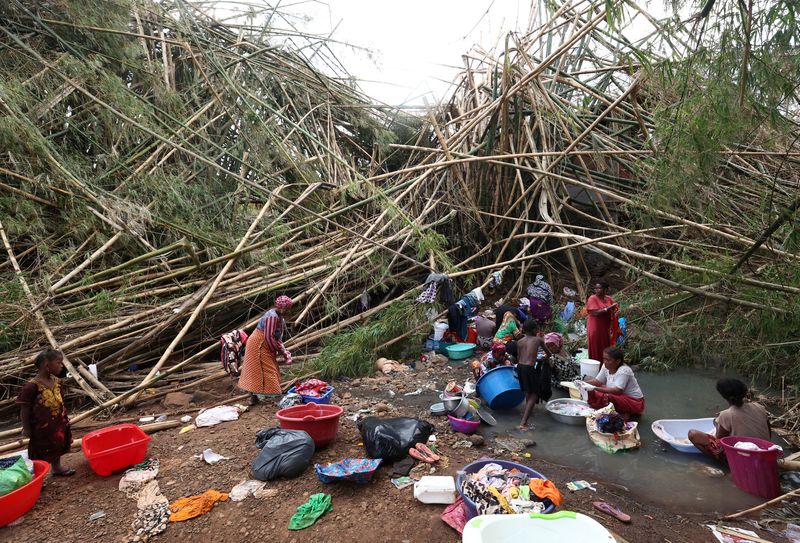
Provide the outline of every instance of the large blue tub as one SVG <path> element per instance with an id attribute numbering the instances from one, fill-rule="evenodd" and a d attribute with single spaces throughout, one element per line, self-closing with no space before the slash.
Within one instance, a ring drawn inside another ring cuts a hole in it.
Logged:
<path id="1" fill-rule="evenodd" d="M 505 410 L 514 408 L 524 401 L 525 397 L 524 393 L 521 388 L 514 367 L 510 366 L 500 366 L 485 373 L 477 382 L 477 390 L 479 394 L 488 404 L 491 409 L 496 410 Z"/>

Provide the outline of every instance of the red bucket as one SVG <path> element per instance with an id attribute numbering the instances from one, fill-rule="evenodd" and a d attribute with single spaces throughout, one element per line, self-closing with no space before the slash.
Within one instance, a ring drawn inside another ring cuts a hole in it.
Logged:
<path id="1" fill-rule="evenodd" d="M 741 490 L 769 500 L 780 495 L 780 488 L 777 463 L 777 457 L 784 454 L 780 449 L 766 450 L 774 445 L 772 442 L 756 438 L 740 436 L 729 436 L 721 439 L 734 482 Z M 752 451 L 734 448 L 737 442 L 748 442 L 756 445 L 764 451 Z"/>
<path id="2" fill-rule="evenodd" d="M 50 464 L 44 461 L 34 460 L 34 472 L 32 480 L 25 485 L 1 497 L 0 498 L 0 528 L 13 522 L 33 508 L 40 496 L 44 478 L 50 470 Z"/>
<path id="3" fill-rule="evenodd" d="M 340 417 L 344 411 L 341 407 L 334 405 L 309 403 L 279 410 L 276 414 L 282 429 L 297 430 L 302 430 L 307 432 L 313 440 L 316 447 L 324 446 L 333 440 L 338 433 Z"/>

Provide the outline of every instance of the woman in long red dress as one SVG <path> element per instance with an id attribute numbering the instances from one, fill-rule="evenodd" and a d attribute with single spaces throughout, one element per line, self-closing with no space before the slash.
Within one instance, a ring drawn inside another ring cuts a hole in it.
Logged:
<path id="1" fill-rule="evenodd" d="M 587 334 L 589 358 L 602 362 L 604 350 L 611 346 L 611 331 L 612 317 L 615 317 L 618 305 L 611 296 L 607 295 L 608 284 L 604 282 L 597 282 L 594 287 L 594 294 L 589 297 L 586 307 L 588 313 L 587 322 Z"/>
<path id="2" fill-rule="evenodd" d="M 279 296 L 276 300 L 274 308 L 266 312 L 259 321 L 256 328 L 248 338 L 238 387 L 244 391 L 252 393 L 251 403 L 255 404 L 261 398 L 271 395 L 277 395 L 281 394 L 280 379 L 280 372 L 277 360 L 277 355 L 282 354 L 286 365 L 292 364 L 292 358 L 290 353 L 283 344 L 283 334 L 285 327 L 284 313 L 292 306 L 293 302 L 288 296 Z"/>

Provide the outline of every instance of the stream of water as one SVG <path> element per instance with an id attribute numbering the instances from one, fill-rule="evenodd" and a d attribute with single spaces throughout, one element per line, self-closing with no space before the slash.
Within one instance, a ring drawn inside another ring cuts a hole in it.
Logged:
<path id="1" fill-rule="evenodd" d="M 702 455 L 678 452 L 655 436 L 650 425 L 654 420 L 669 418 L 699 418 L 713 416 L 728 406 L 715 390 L 715 383 L 719 375 L 693 370 L 682 370 L 664 374 L 637 373 L 637 378 L 646 396 L 646 411 L 639 425 L 642 449 L 608 455 L 590 441 L 585 427 L 568 425 L 557 422 L 547 413 L 542 404 L 537 406 L 533 422 L 536 428 L 530 433 L 516 429 L 521 416 L 521 410 L 494 413 L 499 424 L 493 427 L 482 425 L 480 431 L 486 438 L 501 435 L 536 439 L 537 446 L 529 450 L 534 457 L 528 461 L 534 465 L 536 456 L 556 463 L 581 469 L 596 474 L 598 478 L 625 486 L 633 493 L 677 511 L 731 513 L 760 503 L 764 500 L 737 489 L 727 471 L 725 477 L 712 477 L 703 469 L 707 466 L 720 467 Z M 554 397 L 565 396 L 554 390 Z"/>

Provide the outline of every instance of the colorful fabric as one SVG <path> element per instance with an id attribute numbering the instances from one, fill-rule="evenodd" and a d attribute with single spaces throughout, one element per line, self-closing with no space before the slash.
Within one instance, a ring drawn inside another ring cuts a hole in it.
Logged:
<path id="1" fill-rule="evenodd" d="M 330 495 L 323 493 L 318 493 L 310 496 L 308 502 L 300 505 L 295 513 L 291 518 L 288 525 L 288 529 L 293 530 L 299 530 L 307 528 L 311 526 L 322 516 L 332 508 Z"/>
<path id="2" fill-rule="evenodd" d="M 365 484 L 370 480 L 381 463 L 383 459 L 345 458 L 343 460 L 325 465 L 315 464 L 314 468 L 318 478 L 323 483 L 327 484 L 340 481 L 350 481 L 360 484 Z"/>
<path id="3" fill-rule="evenodd" d="M 178 522 L 192 519 L 207 513 L 211 510 L 218 501 L 227 501 L 229 497 L 227 493 L 223 493 L 210 489 L 203 493 L 203 494 L 180 498 L 168 506 L 171 512 L 169 519 L 172 522 Z"/>
<path id="4" fill-rule="evenodd" d="M 551 383 L 554 388 L 563 389 L 560 384 L 563 381 L 573 381 L 580 378 L 580 365 L 573 361 L 572 357 L 567 353 L 565 354 L 559 353 L 551 356 L 551 360 L 553 364 L 551 379 Z"/>
<path id="5" fill-rule="evenodd" d="M 601 299 L 596 295 L 592 294 L 588 300 L 586 306 L 588 312 L 587 321 L 587 337 L 589 354 L 589 358 L 598 361 L 602 361 L 602 352 L 611 345 L 611 325 L 612 311 L 604 312 L 598 315 L 592 315 L 593 311 L 601 310 L 615 304 L 613 298 L 607 295 Z"/>
<path id="6" fill-rule="evenodd" d="M 230 376 L 238 377 L 240 374 L 240 370 L 248 337 L 248 334 L 243 330 L 234 330 L 221 336 L 221 351 L 220 355 L 223 368 Z"/>
<path id="7" fill-rule="evenodd" d="M 535 278 L 534 283 L 530 284 L 527 289 L 527 293 L 529 297 L 543 301 L 549 306 L 553 306 L 554 299 L 552 287 L 544 279 L 543 275 L 537 275 Z"/>
<path id="8" fill-rule="evenodd" d="M 309 379 L 297 385 L 295 389 L 295 392 L 304 396 L 315 397 L 322 397 L 328 390 L 330 388 L 327 382 L 317 379 Z"/>
<path id="9" fill-rule="evenodd" d="M 279 309 L 285 309 L 289 308 L 293 305 L 293 301 L 289 296 L 281 295 L 276 299 L 275 303 L 275 307 Z"/>
<path id="10" fill-rule="evenodd" d="M 542 479 L 534 478 L 529 481 L 529 488 L 539 500 L 549 499 L 557 506 L 562 504 L 563 496 L 552 481 L 547 479 Z"/>
<path id="11" fill-rule="evenodd" d="M 257 326 L 257 330 L 261 330 L 264 334 L 264 338 L 269 349 L 275 354 L 282 353 L 287 360 L 287 363 L 291 363 L 291 356 L 285 348 L 282 341 L 285 328 L 285 320 L 273 309 L 269 309 L 259 321 Z"/>
<path id="12" fill-rule="evenodd" d="M 36 379 L 31 380 L 23 386 L 16 400 L 17 404 L 31 406 L 29 425 L 31 432 L 30 440 L 28 446 L 28 457 L 32 460 L 42 460 L 53 463 L 69 451 L 73 439 L 66 408 L 63 401 L 61 386 L 61 382 L 58 378 L 52 377 L 53 383 L 51 387 L 47 387 Z"/>
<path id="13" fill-rule="evenodd" d="M 503 315 L 503 320 L 494 336 L 495 340 L 499 340 L 505 342 L 512 340 L 515 336 L 519 334 L 519 325 L 513 312 L 509 311 Z"/>
<path id="14" fill-rule="evenodd" d="M 246 346 L 245 355 L 238 386 L 242 390 L 256 394 L 281 394 L 280 379 L 280 371 L 278 367 L 275 351 L 270 348 L 262 330 L 257 328 L 250 337 Z"/>

